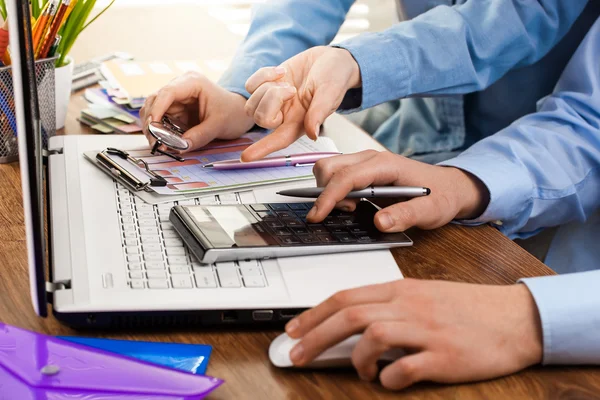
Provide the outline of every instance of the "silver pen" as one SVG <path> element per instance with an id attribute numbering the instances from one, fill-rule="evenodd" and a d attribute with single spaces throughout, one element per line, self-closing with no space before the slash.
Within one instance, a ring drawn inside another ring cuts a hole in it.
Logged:
<path id="1" fill-rule="evenodd" d="M 360 190 L 349 192 L 346 196 L 346 198 L 410 198 L 426 196 L 432 192 L 429 188 L 419 187 L 403 187 L 385 186 L 383 187 L 370 187 Z M 276 193 L 283 196 L 309 198 L 317 198 L 323 192 L 324 188 L 320 187 L 310 187 L 308 188 L 302 188 L 283 190 Z"/>

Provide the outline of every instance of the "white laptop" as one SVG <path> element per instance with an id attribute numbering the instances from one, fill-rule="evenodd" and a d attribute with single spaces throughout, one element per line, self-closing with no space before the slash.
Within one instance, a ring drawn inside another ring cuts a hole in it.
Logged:
<path id="1" fill-rule="evenodd" d="M 146 203 L 118 184 L 84 158 L 83 153 L 112 146 L 124 149 L 139 148 L 146 145 L 144 136 L 71 135 L 50 138 L 48 154 L 41 155 L 41 130 L 32 59 L 28 1 L 9 0 L 9 7 L 14 84 L 32 299 L 36 314 L 46 317 L 49 299 L 56 319 L 75 327 L 116 327 L 166 325 L 270 324 L 285 321 L 304 309 L 314 306 L 339 290 L 398 279 L 402 276 L 390 252 L 386 250 L 355 253 L 204 265 L 197 263 L 185 247 L 168 221 L 169 208 L 178 203 L 155 205 Z M 264 187 L 256 190 L 214 195 L 180 201 L 179 204 L 221 204 L 288 201 L 275 195 L 275 187 Z M 44 236 L 44 204 L 48 204 L 48 242 Z M 337 145 L 345 152 L 350 152 L 348 141 Z M 44 180 L 46 184 L 46 199 L 43 193 Z M 49 254 L 49 263 L 44 255 L 47 249 Z"/>

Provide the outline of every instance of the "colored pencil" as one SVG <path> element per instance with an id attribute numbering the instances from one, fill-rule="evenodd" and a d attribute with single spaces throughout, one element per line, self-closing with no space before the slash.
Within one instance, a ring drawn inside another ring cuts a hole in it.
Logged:
<path id="1" fill-rule="evenodd" d="M 71 2 L 66 11 L 65 15 L 59 29 L 59 32 L 62 27 L 63 27 L 77 3 L 79 1 L 77 0 L 71 0 Z"/>
<path id="2" fill-rule="evenodd" d="M 46 58 L 52 46 L 55 41 L 58 31 L 61 25 L 67 9 L 70 4 L 70 0 L 63 0 L 59 7 L 58 11 L 55 17 L 52 22 L 51 27 L 47 35 L 44 40 L 39 56 L 41 58 Z"/>
<path id="3" fill-rule="evenodd" d="M 49 17 L 50 8 L 54 5 L 54 0 L 49 0 L 46 4 L 41 14 L 34 25 L 32 30 L 33 34 L 33 47 L 35 52 L 38 45 L 42 35 L 43 30 L 45 29 L 46 23 Z"/>
<path id="4" fill-rule="evenodd" d="M 36 46 L 34 42 L 35 54 L 35 58 L 39 58 L 42 49 L 43 43 L 45 39 L 48 34 L 59 7 L 60 3 L 60 0 L 49 0 L 53 3 L 49 10 L 49 14 L 47 19 L 44 24 L 39 41 Z"/>

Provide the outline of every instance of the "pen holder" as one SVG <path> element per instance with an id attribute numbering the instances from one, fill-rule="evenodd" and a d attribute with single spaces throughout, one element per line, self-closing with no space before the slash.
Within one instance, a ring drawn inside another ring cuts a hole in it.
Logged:
<path id="1" fill-rule="evenodd" d="M 12 73 L 12 68 L 8 66 L 0 68 L 0 163 L 9 163 L 18 160 L 17 132 Z M 43 148 L 47 150 L 48 138 L 54 135 L 56 131 L 55 94 L 55 58 L 52 58 L 35 61 L 35 69 L 40 115 L 42 126 L 42 140 Z"/>

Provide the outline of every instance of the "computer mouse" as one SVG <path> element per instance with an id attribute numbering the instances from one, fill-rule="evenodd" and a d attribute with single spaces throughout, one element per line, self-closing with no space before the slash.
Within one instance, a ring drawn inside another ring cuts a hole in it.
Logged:
<path id="1" fill-rule="evenodd" d="M 325 351 L 303 368 L 326 368 L 351 367 L 352 363 L 351 359 L 353 350 L 360 339 L 362 335 L 358 334 L 350 337 Z M 295 345 L 301 340 L 299 339 L 292 339 L 285 332 L 273 340 L 269 348 L 269 357 L 272 364 L 280 368 L 298 368 L 290 361 L 290 352 Z M 380 356 L 380 361 L 392 362 L 403 356 L 406 353 L 401 349 L 391 349 Z"/>

